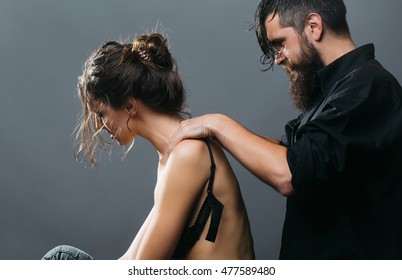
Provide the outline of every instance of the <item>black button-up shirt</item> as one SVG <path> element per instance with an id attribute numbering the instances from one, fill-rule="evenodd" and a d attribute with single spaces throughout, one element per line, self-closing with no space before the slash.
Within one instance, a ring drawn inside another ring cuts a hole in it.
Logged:
<path id="1" fill-rule="evenodd" d="M 402 88 L 396 79 L 380 65 L 374 57 L 374 46 L 369 44 L 352 51 L 338 59 L 318 72 L 314 81 L 315 98 L 308 110 L 297 119 L 289 122 L 286 126 L 286 134 L 282 141 L 288 148 L 287 158 L 292 175 L 292 184 L 296 192 L 295 196 L 288 198 L 286 215 L 283 232 L 280 258 L 285 259 L 402 259 Z"/>

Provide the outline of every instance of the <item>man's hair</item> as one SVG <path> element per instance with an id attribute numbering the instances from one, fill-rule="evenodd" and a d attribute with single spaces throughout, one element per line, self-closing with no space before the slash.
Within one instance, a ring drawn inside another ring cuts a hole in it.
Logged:
<path id="1" fill-rule="evenodd" d="M 261 57 L 261 63 L 268 66 L 267 70 L 272 67 L 275 60 L 275 50 L 267 37 L 267 32 L 265 27 L 265 23 L 269 15 L 278 15 L 282 27 L 292 27 L 300 35 L 303 33 L 307 16 L 311 13 L 316 13 L 320 15 L 323 21 L 324 25 L 334 33 L 338 35 L 350 35 L 348 24 L 346 18 L 346 8 L 343 0 L 261 0 L 257 8 L 255 15 L 255 29 L 259 45 L 263 53 Z"/>

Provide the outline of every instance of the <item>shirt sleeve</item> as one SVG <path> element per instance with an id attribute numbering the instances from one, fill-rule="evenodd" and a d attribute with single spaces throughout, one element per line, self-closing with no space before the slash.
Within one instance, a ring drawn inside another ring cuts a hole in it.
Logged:
<path id="1" fill-rule="evenodd" d="M 359 163 L 364 164 L 366 158 L 384 147 L 399 136 L 389 134 L 394 129 L 400 131 L 402 122 L 400 114 L 401 109 L 400 84 L 384 82 L 381 78 L 374 79 L 369 75 L 357 74 L 344 78 L 339 84 L 336 90 L 318 109 L 314 118 L 298 129 L 296 142 L 288 148 L 287 159 L 292 175 L 292 185 L 297 192 L 301 192 L 313 187 L 318 187 L 326 185 L 345 170 L 351 164 Z"/>

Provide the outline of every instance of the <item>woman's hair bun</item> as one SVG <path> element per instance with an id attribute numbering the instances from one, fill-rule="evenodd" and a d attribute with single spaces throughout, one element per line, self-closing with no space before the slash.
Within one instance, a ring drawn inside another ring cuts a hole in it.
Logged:
<path id="1" fill-rule="evenodd" d="M 150 33 L 152 34 L 142 35 L 137 37 L 133 43 L 133 51 L 137 52 L 141 60 L 145 63 L 151 66 L 168 70 L 172 70 L 174 63 L 170 53 L 167 41 L 161 34 L 155 33 Z"/>

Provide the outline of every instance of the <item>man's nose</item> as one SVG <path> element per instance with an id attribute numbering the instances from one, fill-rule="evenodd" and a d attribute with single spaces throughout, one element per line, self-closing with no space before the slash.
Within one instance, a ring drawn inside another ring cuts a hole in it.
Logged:
<path id="1" fill-rule="evenodd" d="M 286 58 L 284 54 L 282 53 L 284 52 L 278 52 L 275 57 L 275 64 L 277 65 L 281 65 L 283 63 Z"/>

